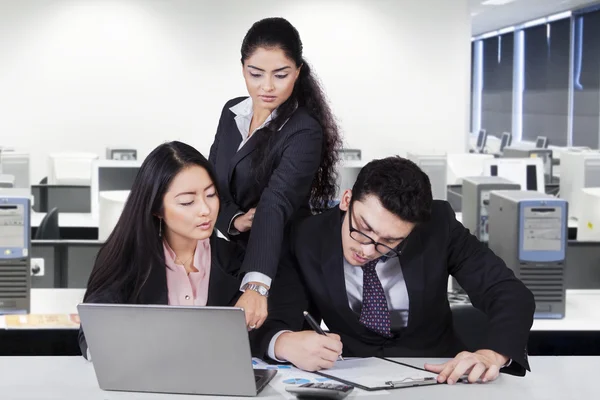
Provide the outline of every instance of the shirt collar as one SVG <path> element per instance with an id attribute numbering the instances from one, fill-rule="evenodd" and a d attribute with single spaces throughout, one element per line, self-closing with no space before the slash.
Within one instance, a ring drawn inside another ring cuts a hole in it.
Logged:
<path id="1" fill-rule="evenodd" d="M 251 119 L 253 115 L 253 103 L 251 97 L 246 98 L 229 109 L 236 115 L 236 118 L 240 117 L 241 118 Z M 275 109 L 267 118 L 265 121 L 257 130 L 262 128 L 268 124 L 272 120 L 277 116 L 278 109 Z M 285 125 L 289 121 L 289 117 L 281 126 L 278 130 L 280 131 Z M 298 108 L 297 103 L 294 108 L 294 112 Z"/>
<path id="2" fill-rule="evenodd" d="M 230 106 L 230 111 L 231 111 L 237 116 L 251 117 L 253 114 L 253 110 L 252 105 L 253 107 L 252 99 L 250 96 L 242 101 L 231 107 Z"/>

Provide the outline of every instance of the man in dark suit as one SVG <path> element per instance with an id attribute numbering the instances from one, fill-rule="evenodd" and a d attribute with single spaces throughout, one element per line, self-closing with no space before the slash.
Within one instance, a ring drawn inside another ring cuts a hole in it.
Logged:
<path id="1" fill-rule="evenodd" d="M 297 224 L 292 235 L 292 250 L 300 277 L 305 286 L 280 284 L 279 291 L 272 293 L 271 321 L 265 328 L 260 342 L 273 360 L 290 362 L 303 369 L 314 370 L 331 367 L 341 353 L 348 357 L 455 357 L 445 364 L 424 366 L 439 375 L 438 381 L 454 383 L 466 372 L 471 382 L 495 380 L 500 370 L 522 376 L 529 370 L 526 347 L 535 307 L 533 295 L 501 260 L 457 221 L 449 203 L 432 200 L 429 178 L 413 163 L 397 156 L 370 162 L 362 169 L 352 190 L 344 193 L 339 206 L 319 215 L 306 218 Z M 455 334 L 447 293 L 448 276 L 453 275 L 469 296 L 474 306 L 485 313 L 489 320 L 489 332 L 483 349 L 469 353 Z M 301 331 L 304 308 L 310 310 L 317 320 L 322 319 L 333 334 L 323 336 L 309 330 Z"/>

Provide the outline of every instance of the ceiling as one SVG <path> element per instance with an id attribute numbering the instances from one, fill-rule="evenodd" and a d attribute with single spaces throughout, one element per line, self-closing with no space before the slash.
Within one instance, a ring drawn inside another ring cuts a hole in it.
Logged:
<path id="1" fill-rule="evenodd" d="M 507 2 L 507 4 L 499 5 L 481 5 L 487 0 L 469 0 L 472 19 L 472 34 L 474 36 L 532 20 L 600 2 L 597 0 L 491 0 L 494 2 L 502 3 Z"/>

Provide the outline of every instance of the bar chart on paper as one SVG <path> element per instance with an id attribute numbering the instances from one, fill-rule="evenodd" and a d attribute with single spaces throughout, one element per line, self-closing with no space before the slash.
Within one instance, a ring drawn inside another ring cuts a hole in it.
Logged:
<path id="1" fill-rule="evenodd" d="M 289 365 L 274 365 L 268 364 L 261 360 L 253 357 L 253 367 L 261 369 L 274 369 L 278 371 L 275 379 L 286 385 L 300 385 L 308 383 L 314 383 L 330 381 L 332 379 L 303 371 Z"/>
<path id="2" fill-rule="evenodd" d="M 299 385 L 310 383 L 320 383 L 325 382 L 338 383 L 337 381 L 315 374 L 304 371 L 289 365 L 272 365 L 254 357 L 252 362 L 255 369 L 276 369 L 278 372 L 270 384 L 274 389 L 286 398 L 294 400 L 295 396 L 285 390 L 286 386 Z M 387 393 L 387 391 L 371 392 L 366 392 L 356 388 L 356 392 L 362 395 L 379 395 Z"/>

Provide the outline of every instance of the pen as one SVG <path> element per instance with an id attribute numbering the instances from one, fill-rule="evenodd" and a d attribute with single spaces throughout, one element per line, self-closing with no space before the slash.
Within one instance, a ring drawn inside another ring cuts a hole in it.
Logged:
<path id="1" fill-rule="evenodd" d="M 319 325 L 310 314 L 306 311 L 303 312 L 303 313 L 306 320 L 314 331 L 319 334 L 322 335 L 326 336 L 326 334 Z M 343 357 L 340 354 L 338 359 L 344 361 Z"/>

